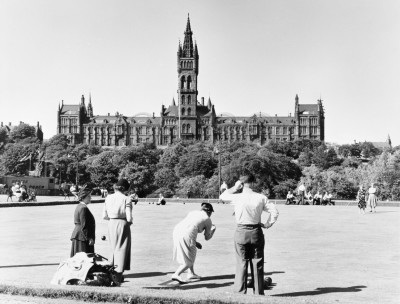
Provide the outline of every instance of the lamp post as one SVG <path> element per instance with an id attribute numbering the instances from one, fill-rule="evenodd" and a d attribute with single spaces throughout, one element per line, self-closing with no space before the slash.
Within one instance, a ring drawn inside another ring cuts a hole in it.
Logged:
<path id="1" fill-rule="evenodd" d="M 78 185 L 79 179 L 79 155 L 78 153 L 80 152 L 76 152 L 72 151 L 71 154 L 66 155 L 70 158 L 73 157 L 75 157 L 76 163 L 76 185 Z"/>
<path id="2" fill-rule="evenodd" d="M 219 150 L 217 149 L 219 148 L 215 148 L 214 153 L 215 151 L 215 153 L 218 157 L 218 198 L 220 194 L 221 182 L 221 154 Z"/>

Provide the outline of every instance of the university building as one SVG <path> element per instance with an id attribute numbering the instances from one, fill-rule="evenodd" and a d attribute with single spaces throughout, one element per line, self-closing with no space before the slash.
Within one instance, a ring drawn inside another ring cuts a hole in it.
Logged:
<path id="1" fill-rule="evenodd" d="M 188 141 L 205 141 L 214 142 L 223 141 L 230 142 L 237 141 L 256 142 L 262 145 L 269 142 L 290 141 L 297 139 L 307 139 L 324 140 L 324 110 L 321 99 L 314 104 L 300 104 L 297 94 L 295 100 L 294 114 L 287 116 L 270 116 L 259 114 L 255 114 L 251 116 L 229 116 L 216 114 L 215 107 L 210 98 L 205 104 L 203 96 L 199 101 L 197 88 L 199 69 L 199 55 L 197 44 L 193 42 L 191 26 L 188 17 L 183 45 L 179 42 L 177 54 L 177 65 L 178 79 L 177 102 L 174 98 L 168 107 L 162 105 L 159 116 L 154 115 L 126 116 L 118 113 L 103 115 L 94 115 L 93 107 L 90 95 L 87 106 L 83 94 L 80 103 L 71 105 L 63 102 L 59 106 L 57 114 L 57 134 L 66 134 L 72 144 L 84 143 L 105 146 L 126 146 L 144 143 L 153 143 L 157 145 L 169 145 L 179 140 Z"/>

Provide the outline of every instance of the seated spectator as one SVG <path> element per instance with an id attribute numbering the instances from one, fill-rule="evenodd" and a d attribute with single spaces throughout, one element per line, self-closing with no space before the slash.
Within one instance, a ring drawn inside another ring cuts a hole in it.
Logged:
<path id="1" fill-rule="evenodd" d="M 322 196 L 318 190 L 317 192 L 314 196 L 313 201 L 313 205 L 320 205 L 321 203 Z"/>
<path id="2" fill-rule="evenodd" d="M 295 201 L 293 193 L 289 190 L 287 196 L 286 201 L 286 205 L 295 204 Z"/>
<path id="3" fill-rule="evenodd" d="M 307 205 L 311 205 L 313 201 L 313 197 L 310 191 L 306 194 L 305 199 L 305 204 Z"/>
<path id="4" fill-rule="evenodd" d="M 102 198 L 106 198 L 108 196 L 108 192 L 106 188 L 102 188 L 100 189 L 101 195 Z"/>
<path id="5" fill-rule="evenodd" d="M 21 202 L 22 200 L 21 195 L 22 197 L 22 194 L 20 186 L 18 182 L 17 182 L 14 187 L 13 193 L 14 193 L 16 197 L 18 202 Z"/>
<path id="6" fill-rule="evenodd" d="M 21 192 L 20 202 L 21 200 L 21 202 L 25 202 L 29 200 L 28 199 L 29 196 L 27 192 L 26 187 L 22 187 L 20 188 Z"/>
<path id="7" fill-rule="evenodd" d="M 160 193 L 159 198 L 157 204 L 158 205 L 166 205 L 166 202 L 162 194 L 163 193 Z"/>
<path id="8" fill-rule="evenodd" d="M 327 192 L 326 191 L 322 200 L 324 206 L 325 205 L 335 205 L 335 203 L 336 202 L 332 201 L 332 194 Z"/>

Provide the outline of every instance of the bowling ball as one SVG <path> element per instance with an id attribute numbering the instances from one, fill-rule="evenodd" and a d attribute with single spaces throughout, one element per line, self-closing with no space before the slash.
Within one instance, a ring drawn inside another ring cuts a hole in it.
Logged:
<path id="1" fill-rule="evenodd" d="M 106 236 L 104 234 L 101 238 L 101 240 L 104 240 L 102 241 L 106 240 Z"/>
<path id="2" fill-rule="evenodd" d="M 264 289 L 268 288 L 272 283 L 272 279 L 269 277 L 265 277 L 264 280 Z"/>

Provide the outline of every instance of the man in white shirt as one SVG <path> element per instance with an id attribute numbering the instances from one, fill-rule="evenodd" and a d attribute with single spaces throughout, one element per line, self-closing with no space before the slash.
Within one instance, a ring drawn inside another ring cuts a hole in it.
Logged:
<path id="1" fill-rule="evenodd" d="M 320 205 L 321 203 L 322 196 L 318 190 L 317 192 L 314 196 L 313 201 L 313 205 Z"/>
<path id="2" fill-rule="evenodd" d="M 289 190 L 287 195 L 286 204 L 287 205 L 295 203 L 294 200 L 294 196 L 290 190 Z"/>
<path id="3" fill-rule="evenodd" d="M 236 292 L 243 293 L 247 293 L 247 270 L 249 262 L 252 269 L 253 283 L 254 281 L 253 290 L 255 294 L 264 295 L 264 248 L 265 242 L 263 232 L 261 228 L 269 228 L 274 224 L 278 217 L 279 213 L 274 204 L 270 203 L 265 195 L 254 192 L 251 188 L 256 180 L 253 176 L 247 175 L 240 178 L 232 188 L 228 189 L 220 195 L 220 199 L 226 201 L 231 201 L 234 206 L 234 213 L 237 225 L 234 238 L 237 264 L 236 262 L 236 268 L 235 283 L 234 287 Z M 270 213 L 268 220 L 264 223 L 261 222 L 261 215 L 263 211 Z M 237 193 L 240 189 L 244 189 L 241 193 Z"/>

